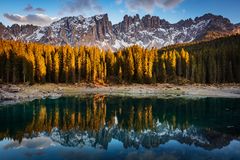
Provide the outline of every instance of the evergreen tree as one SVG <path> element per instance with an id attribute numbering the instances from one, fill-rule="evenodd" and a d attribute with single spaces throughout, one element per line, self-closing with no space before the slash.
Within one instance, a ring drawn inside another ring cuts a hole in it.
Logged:
<path id="1" fill-rule="evenodd" d="M 217 39 L 212 41 L 173 45 L 158 50 L 153 48 L 151 49 L 145 49 L 135 45 L 118 51 L 114 53 L 109 50 L 105 52 L 96 47 L 88 47 L 84 46 L 80 47 L 60 46 L 62 47 L 32 43 L 25 43 L 17 41 L 0 40 L 0 81 L 8 83 L 20 83 L 29 81 L 31 83 L 53 82 L 57 83 L 59 82 L 70 83 L 85 81 L 95 83 L 102 83 L 115 81 L 131 83 L 134 82 L 141 83 L 176 82 L 175 79 L 179 80 L 179 77 L 184 78 L 193 82 L 202 83 L 217 83 L 240 82 L 240 55 L 239 51 L 240 36 L 236 35 Z"/>
<path id="2" fill-rule="evenodd" d="M 132 80 L 134 73 L 135 70 L 134 65 L 133 55 L 131 49 L 127 49 L 126 52 L 126 57 L 125 72 L 125 80 L 130 81 L 128 82 L 132 82 Z"/>
<path id="3" fill-rule="evenodd" d="M 54 82 L 57 83 L 59 82 L 59 67 L 60 63 L 58 50 L 57 52 L 55 52 L 53 60 L 53 64 L 54 76 Z"/>

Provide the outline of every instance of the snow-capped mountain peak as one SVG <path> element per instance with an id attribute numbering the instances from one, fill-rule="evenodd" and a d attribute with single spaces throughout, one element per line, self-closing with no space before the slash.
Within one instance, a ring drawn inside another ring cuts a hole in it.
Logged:
<path id="1" fill-rule="evenodd" d="M 140 45 L 146 48 L 156 47 L 160 48 L 167 45 L 178 43 L 189 42 L 203 39 L 210 32 L 227 33 L 231 33 L 237 26 L 233 24 L 226 18 L 208 13 L 200 17 L 196 17 L 195 19 L 180 20 L 179 22 L 172 24 L 167 21 L 156 16 L 146 15 L 141 18 L 138 14 L 131 16 L 125 15 L 122 21 L 114 25 L 109 20 L 107 14 L 96 15 L 91 17 L 76 16 L 68 17 L 64 17 L 54 22 L 48 26 L 40 27 L 30 25 L 20 26 L 16 24 L 10 27 L 6 27 L 0 23 L 0 38 L 5 39 L 10 39 L 34 42 L 44 43 L 56 45 L 61 45 L 68 44 L 73 46 L 78 45 L 94 45 L 103 48 L 109 48 L 114 50 L 136 44 Z"/>

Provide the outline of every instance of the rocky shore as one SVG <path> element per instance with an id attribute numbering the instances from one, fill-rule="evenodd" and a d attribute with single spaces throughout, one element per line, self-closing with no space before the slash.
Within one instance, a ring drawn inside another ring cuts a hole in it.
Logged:
<path id="1" fill-rule="evenodd" d="M 240 84 L 229 84 L 213 85 L 191 84 L 184 85 L 166 84 L 152 84 L 154 85 L 146 84 L 140 84 L 118 85 L 101 85 L 82 83 L 77 84 L 37 84 L 33 85 L 21 84 L 16 85 L 8 84 L 0 84 L 0 105 L 31 101 L 35 99 L 52 98 L 58 98 L 62 96 L 86 96 L 90 94 L 97 94 L 109 96 L 121 96 L 140 97 L 138 98 L 145 97 L 170 98 L 180 97 L 189 98 L 215 97 L 230 98 L 240 98 Z"/>

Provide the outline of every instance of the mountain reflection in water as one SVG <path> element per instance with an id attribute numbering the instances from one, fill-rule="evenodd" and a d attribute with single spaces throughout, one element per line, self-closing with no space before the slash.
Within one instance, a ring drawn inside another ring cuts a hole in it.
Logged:
<path id="1" fill-rule="evenodd" d="M 65 97 L 53 100 L 52 99 L 38 100 L 27 103 L 0 107 L 0 155 L 4 155 L 6 159 L 10 156 L 6 151 L 13 152 L 14 149 L 25 148 L 25 151 L 35 149 L 35 153 L 29 153 L 30 158 L 36 156 L 39 158 L 43 153 L 39 152 L 47 149 L 47 154 L 54 153 L 54 150 L 63 150 L 60 157 L 53 157 L 59 159 L 67 159 L 72 155 L 74 160 L 74 152 L 78 148 L 77 156 L 87 156 L 87 159 L 96 158 L 91 156 L 91 150 L 96 149 L 94 152 L 112 158 L 116 153 L 107 153 L 114 149 L 121 151 L 126 155 L 118 158 L 123 159 L 131 153 L 132 158 L 143 157 L 147 153 L 152 153 L 153 159 L 157 158 L 160 153 L 160 149 L 176 152 L 177 156 L 184 159 L 184 152 L 192 150 L 193 153 L 205 155 L 213 155 L 213 158 L 229 158 L 236 159 L 240 158 L 240 152 L 229 151 L 234 145 L 234 149 L 240 150 L 240 99 L 219 99 L 215 98 L 195 99 L 167 99 L 141 98 L 107 97 L 96 95 L 87 98 L 75 97 Z M 223 157 L 217 153 L 224 149 L 228 152 Z M 186 149 L 178 153 L 176 147 Z M 70 155 L 66 150 L 72 149 Z M 193 159 L 189 155 L 186 157 Z"/>

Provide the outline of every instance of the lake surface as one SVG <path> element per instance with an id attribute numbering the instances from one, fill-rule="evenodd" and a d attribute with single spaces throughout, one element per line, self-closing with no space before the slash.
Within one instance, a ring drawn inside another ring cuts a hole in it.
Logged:
<path id="1" fill-rule="evenodd" d="M 161 159 L 182 160 L 193 159 L 240 160 L 240 99 L 207 98 L 201 99 L 165 99 L 143 98 L 111 97 L 106 97 L 99 95 L 95 95 L 87 98 L 77 97 L 63 97 L 55 100 L 51 99 L 37 100 L 27 103 L 0 107 L 0 159 L 32 159 L 36 160 L 41 159 L 114 159 Z"/>

